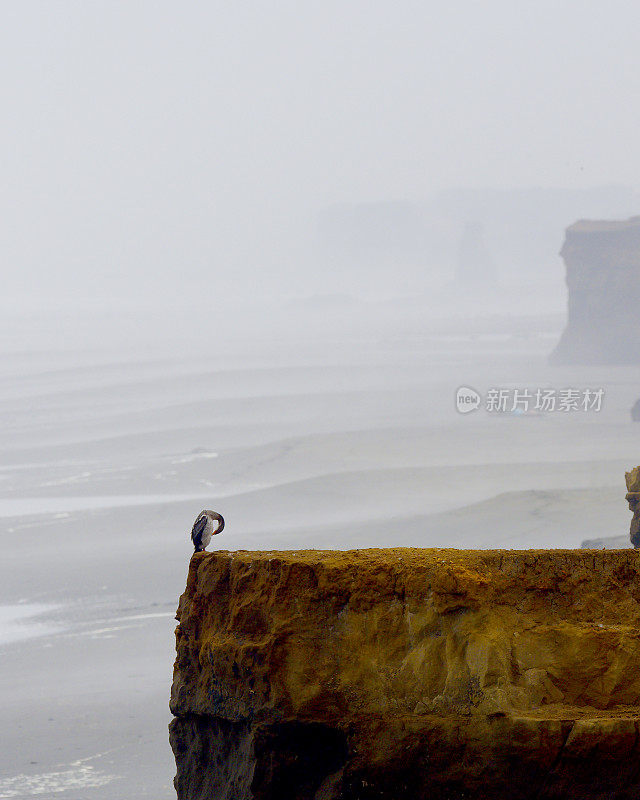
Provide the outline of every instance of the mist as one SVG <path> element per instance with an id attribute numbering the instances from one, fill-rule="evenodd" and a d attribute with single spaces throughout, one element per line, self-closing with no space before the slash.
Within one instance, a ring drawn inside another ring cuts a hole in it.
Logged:
<path id="1" fill-rule="evenodd" d="M 637 9 L 632 3 L 394 2 L 306 3 L 26 2 L 0 9 L 1 195 L 0 400 L 3 421 L 0 454 L 0 649 L 4 662 L 0 696 L 10 737 L 0 759 L 0 797 L 28 798 L 43 793 L 89 800 L 170 799 L 175 767 L 166 736 L 175 611 L 192 552 L 191 525 L 203 507 L 224 513 L 226 529 L 210 548 L 258 550 L 390 547 L 535 548 L 629 545 L 624 472 L 637 462 L 638 434 L 628 412 L 640 394 L 637 365 L 549 363 L 567 321 L 568 296 L 561 250 L 566 228 L 579 219 L 626 219 L 640 213 Z M 558 409 L 536 408 L 536 391 L 556 392 Z M 584 406 L 561 410 L 566 390 L 581 392 Z M 509 395 L 502 408 L 490 403 L 499 390 Z"/>
<path id="2" fill-rule="evenodd" d="M 241 327 L 250 325 L 253 309 L 315 294 L 347 293 L 366 298 L 422 292 L 436 279 L 447 281 L 463 223 L 461 205 L 475 218 L 489 195 L 496 215 L 510 207 L 510 193 L 554 189 L 530 199 L 530 213 L 555 211 L 555 241 L 538 242 L 550 262 L 560 248 L 562 228 L 583 214 L 633 214 L 637 167 L 632 160 L 638 127 L 635 10 L 629 2 L 603 6 L 553 2 L 522 9 L 504 1 L 485 4 L 375 3 L 272 4 L 128 3 L 109 1 L 6 4 L 2 11 L 0 84 L 6 123 L 2 130 L 4 308 L 53 309 L 67 319 L 94 306 L 160 308 L 188 320 L 190 303 L 206 298 L 217 311 L 233 306 Z M 388 204 L 421 209 L 423 247 L 393 271 L 375 268 L 364 249 L 349 260 L 337 258 L 322 234 L 322 221 L 335 207 Z M 549 303 L 562 288 L 562 265 L 557 261 Z M 626 199 L 606 190 L 626 186 Z"/>

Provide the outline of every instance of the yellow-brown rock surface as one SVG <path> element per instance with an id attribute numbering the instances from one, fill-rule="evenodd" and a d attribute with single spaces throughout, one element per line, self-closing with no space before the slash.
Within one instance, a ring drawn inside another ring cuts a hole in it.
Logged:
<path id="1" fill-rule="evenodd" d="M 627 493 L 626 498 L 629 504 L 629 508 L 633 512 L 633 516 L 630 528 L 630 538 L 631 542 L 635 548 L 640 548 L 640 467 L 636 467 L 629 472 L 625 473 L 625 477 L 627 488 Z"/>
<path id="2" fill-rule="evenodd" d="M 178 608 L 177 651 L 171 700 L 171 739 L 177 763 L 176 789 L 180 800 L 339 800 L 395 799 L 468 800 L 535 798 L 640 798 L 640 554 L 633 550 L 485 551 L 392 549 L 355 551 L 243 552 L 198 553 L 191 558 L 187 586 Z"/>

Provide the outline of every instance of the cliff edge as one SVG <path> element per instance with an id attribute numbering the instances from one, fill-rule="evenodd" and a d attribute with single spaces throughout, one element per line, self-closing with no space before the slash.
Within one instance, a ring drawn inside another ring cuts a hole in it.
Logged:
<path id="1" fill-rule="evenodd" d="M 633 217 L 626 221 L 580 221 L 567 228 L 564 243 L 560 253 L 566 265 L 566 280 L 568 292 L 568 318 L 566 327 L 551 359 L 552 363 L 583 364 L 597 364 L 638 363 L 640 359 L 640 320 L 638 313 L 640 302 L 640 217 Z"/>
<path id="2" fill-rule="evenodd" d="M 640 797 L 640 554 L 633 550 L 487 551 L 392 549 L 387 550 L 199 553 L 191 558 L 186 590 L 179 602 L 170 737 L 177 764 L 176 787 L 179 800 L 362 800 L 411 798 L 417 800 L 588 798 L 619 800 Z"/>

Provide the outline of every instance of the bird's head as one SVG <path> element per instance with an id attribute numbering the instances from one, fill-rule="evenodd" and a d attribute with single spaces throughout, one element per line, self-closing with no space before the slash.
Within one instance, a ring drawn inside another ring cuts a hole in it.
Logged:
<path id="1" fill-rule="evenodd" d="M 223 528 L 224 530 L 225 523 L 224 519 L 222 515 L 216 512 L 208 509 L 205 513 L 213 522 L 217 522 L 218 524 L 212 535 L 216 535 L 222 532 Z"/>

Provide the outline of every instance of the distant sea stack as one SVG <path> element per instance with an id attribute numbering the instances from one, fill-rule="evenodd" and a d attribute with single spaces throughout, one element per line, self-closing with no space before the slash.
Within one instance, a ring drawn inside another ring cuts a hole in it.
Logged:
<path id="1" fill-rule="evenodd" d="M 481 222 L 475 221 L 467 221 L 462 231 L 459 243 L 457 265 L 455 275 L 458 286 L 462 287 L 481 288 L 494 287 L 497 280 L 496 271 L 485 242 L 484 233 L 484 228 Z"/>
<path id="2" fill-rule="evenodd" d="M 640 790 L 640 560 L 635 550 L 470 551 L 429 549 L 380 549 L 355 551 L 201 552 L 192 557 L 185 591 L 178 608 L 170 738 L 177 765 L 177 800 L 565 800 L 639 800 Z"/>
<path id="3" fill-rule="evenodd" d="M 558 364 L 619 364 L 640 362 L 640 228 L 640 217 L 633 217 L 626 221 L 578 221 L 566 230 L 566 237 L 560 253 L 565 262 L 568 293 L 568 318 L 565 330 L 550 360 Z"/>

